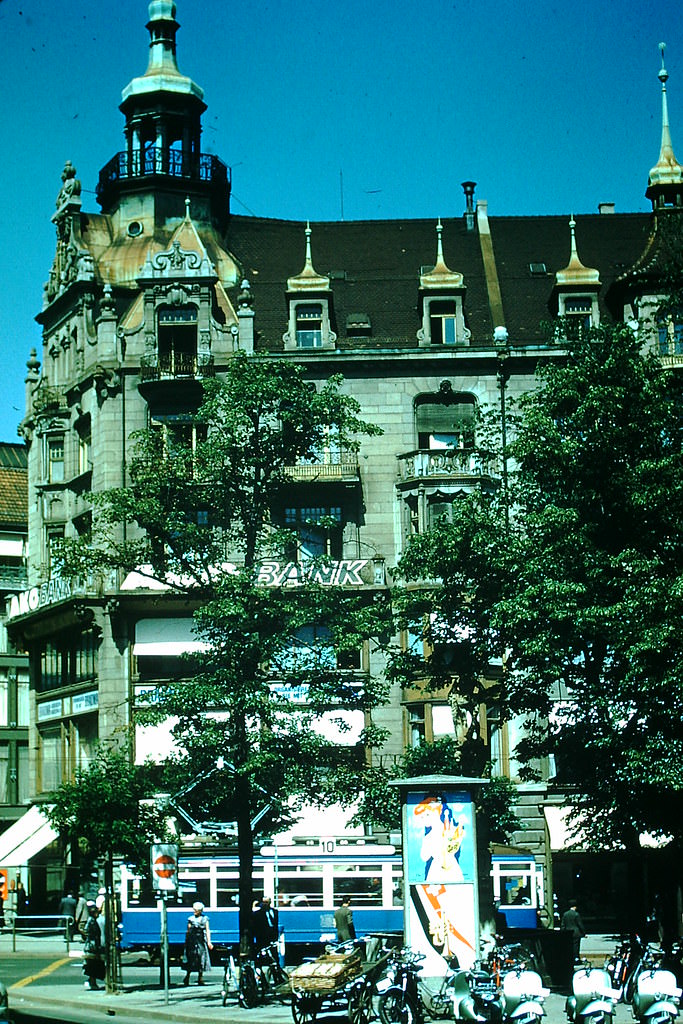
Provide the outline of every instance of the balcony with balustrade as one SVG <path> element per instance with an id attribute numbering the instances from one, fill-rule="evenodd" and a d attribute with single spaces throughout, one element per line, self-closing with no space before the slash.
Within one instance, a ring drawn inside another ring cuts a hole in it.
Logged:
<path id="1" fill-rule="evenodd" d="M 358 456 L 357 452 L 341 450 L 329 450 L 307 460 L 302 460 L 287 469 L 289 479 L 298 483 L 332 483 L 355 484 L 360 482 L 360 472 Z"/>
<path id="2" fill-rule="evenodd" d="M 463 490 L 483 489 L 489 491 L 495 491 L 499 485 L 500 469 L 499 460 L 495 454 L 484 449 L 452 447 L 440 449 L 421 449 L 398 455 L 398 486 L 400 490 L 407 491 L 421 485 L 456 487 Z"/>

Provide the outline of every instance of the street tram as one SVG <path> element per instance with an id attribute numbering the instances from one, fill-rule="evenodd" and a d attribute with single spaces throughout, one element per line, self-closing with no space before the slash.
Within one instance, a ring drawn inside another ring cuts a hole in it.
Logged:
<path id="1" fill-rule="evenodd" d="M 331 838 L 290 845 L 264 845 L 254 857 L 253 880 L 254 898 L 270 897 L 279 914 L 279 926 L 283 930 L 288 953 L 295 958 L 301 954 L 320 950 L 324 943 L 335 940 L 334 911 L 344 895 L 350 896 L 356 931 L 359 936 L 371 933 L 401 933 L 403 928 L 403 886 L 401 854 L 391 845 L 381 845 L 366 841 L 341 841 Z M 239 863 L 236 855 L 187 854 L 178 859 L 178 891 L 166 895 L 169 945 L 173 952 L 183 945 L 187 921 L 193 903 L 198 900 L 204 903 L 210 922 L 212 940 L 215 946 L 226 947 L 238 942 L 238 901 Z M 121 869 L 121 940 L 123 950 L 154 949 L 160 942 L 161 915 L 152 883 L 135 874 L 124 865 Z"/>

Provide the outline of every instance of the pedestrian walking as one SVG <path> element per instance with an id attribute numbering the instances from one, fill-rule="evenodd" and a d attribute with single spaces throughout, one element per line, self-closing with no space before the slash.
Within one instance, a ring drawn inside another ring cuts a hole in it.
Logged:
<path id="1" fill-rule="evenodd" d="M 572 939 L 572 950 L 574 963 L 580 958 L 580 951 L 581 939 L 586 933 L 581 917 L 578 911 L 576 901 L 572 901 L 568 910 L 563 914 L 561 922 L 561 930 L 571 933 Z"/>
<path id="2" fill-rule="evenodd" d="M 208 917 L 204 913 L 204 904 L 196 901 L 193 905 L 193 913 L 188 920 L 184 947 L 185 975 L 182 983 L 188 986 L 191 973 L 196 971 L 198 975 L 197 985 L 204 985 L 203 974 L 210 970 L 210 952 L 213 948 Z"/>
<path id="3" fill-rule="evenodd" d="M 26 914 L 28 906 L 28 897 L 22 882 L 18 881 L 16 889 L 16 914 L 20 916 Z"/>
<path id="4" fill-rule="evenodd" d="M 84 944 L 84 955 L 83 972 L 86 977 L 85 989 L 97 990 L 101 987 L 96 983 L 104 978 L 106 973 L 101 929 L 98 919 L 99 911 L 94 902 L 89 902 L 88 907 L 88 919 L 86 925 Z"/>
<path id="5" fill-rule="evenodd" d="M 71 891 L 68 891 L 62 898 L 60 902 L 59 913 L 64 920 L 65 933 L 69 941 L 72 941 L 74 936 L 75 920 L 77 901 Z"/>
<path id="6" fill-rule="evenodd" d="M 356 935 L 352 912 L 350 908 L 350 896 L 344 896 L 340 905 L 335 912 L 334 916 L 338 942 L 342 943 L 351 939 L 355 939 Z"/>
<path id="7" fill-rule="evenodd" d="M 88 914 L 87 901 L 81 892 L 79 895 L 74 916 L 75 927 L 84 942 L 85 937 Z"/>

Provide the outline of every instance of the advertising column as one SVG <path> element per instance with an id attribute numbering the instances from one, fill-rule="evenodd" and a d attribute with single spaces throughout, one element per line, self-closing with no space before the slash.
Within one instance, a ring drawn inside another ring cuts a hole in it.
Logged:
<path id="1" fill-rule="evenodd" d="M 470 967 L 478 955 L 479 932 L 476 821 L 472 790 L 487 780 L 442 776 L 425 776 L 398 782 L 402 792 L 403 811 L 404 904 L 406 944 L 426 956 L 422 971 L 429 976 L 445 974 L 446 959 L 455 955 L 461 968 Z"/>

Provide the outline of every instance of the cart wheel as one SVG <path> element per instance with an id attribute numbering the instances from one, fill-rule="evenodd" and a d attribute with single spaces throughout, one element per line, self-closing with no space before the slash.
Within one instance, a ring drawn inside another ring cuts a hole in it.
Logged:
<path id="1" fill-rule="evenodd" d="M 294 1024 L 314 1024 L 321 1004 L 319 997 L 308 993 L 293 993 L 292 998 L 292 1013 Z"/>
<path id="2" fill-rule="evenodd" d="M 372 993 L 372 986 L 367 984 L 359 984 L 353 986 L 349 992 L 348 997 L 348 1019 L 351 1024 L 367 1024 L 373 1018 Z"/>

